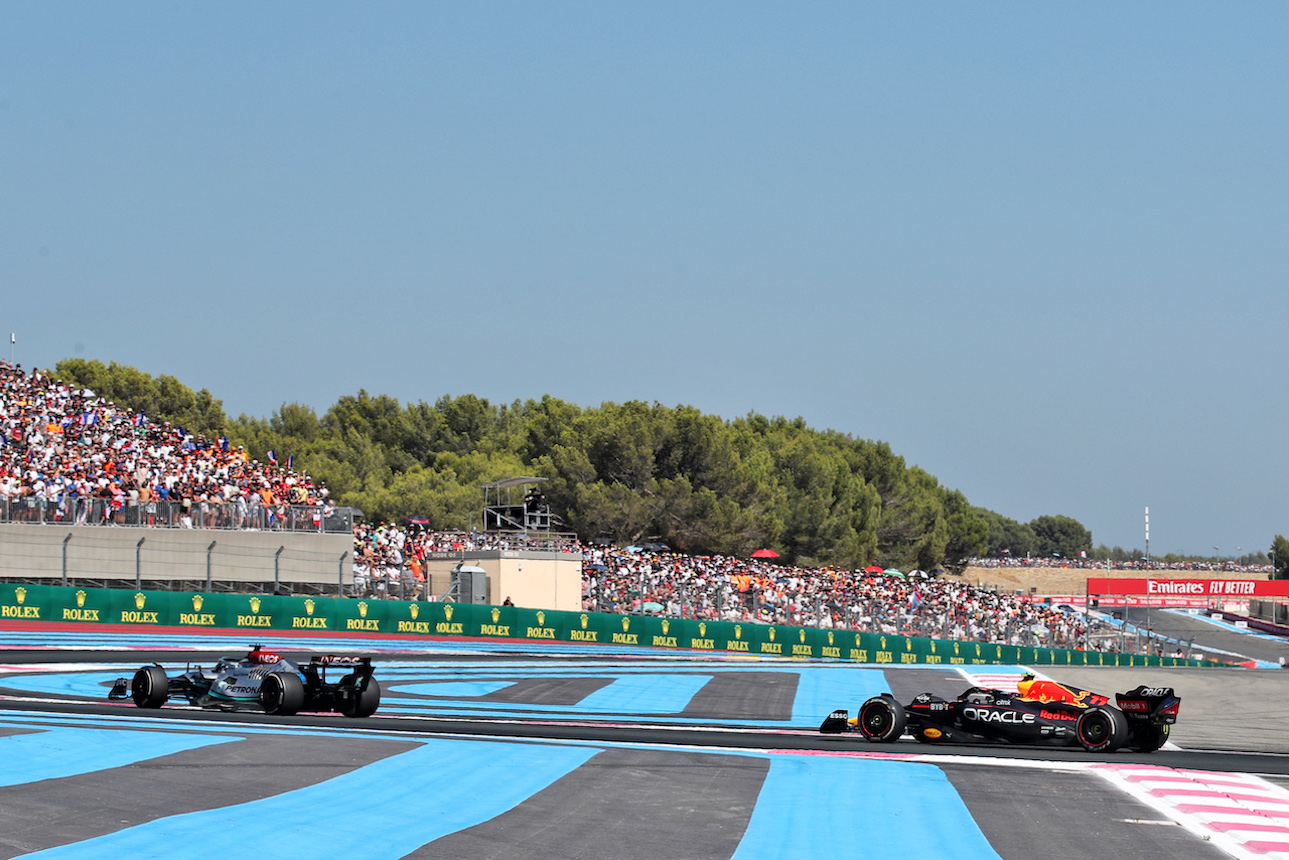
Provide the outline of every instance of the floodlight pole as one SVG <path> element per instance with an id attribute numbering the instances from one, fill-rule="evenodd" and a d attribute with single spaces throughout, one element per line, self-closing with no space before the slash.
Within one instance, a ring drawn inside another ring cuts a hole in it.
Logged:
<path id="1" fill-rule="evenodd" d="M 1150 605 L 1149 596 L 1150 566 L 1149 539 L 1149 507 L 1145 506 L 1145 530 L 1146 552 L 1147 582 L 1146 609 L 1146 619 L 1148 633 L 1151 629 Z"/>
<path id="2" fill-rule="evenodd" d="M 1149 548 L 1150 536 L 1150 528 L 1149 507 L 1145 506 L 1145 543 L 1147 570 L 1149 570 L 1150 554 Z"/>

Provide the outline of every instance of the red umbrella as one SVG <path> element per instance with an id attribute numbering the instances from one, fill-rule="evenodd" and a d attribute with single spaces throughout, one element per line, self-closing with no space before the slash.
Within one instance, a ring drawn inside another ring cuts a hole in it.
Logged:
<path id="1" fill-rule="evenodd" d="M 766 549 L 759 549 L 751 554 L 751 558 L 775 558 L 779 557 L 779 554 L 773 550 L 768 548 Z"/>
<path id="2" fill-rule="evenodd" d="M 885 569 L 875 565 L 864 568 L 864 572 L 869 573 L 883 573 Z"/>

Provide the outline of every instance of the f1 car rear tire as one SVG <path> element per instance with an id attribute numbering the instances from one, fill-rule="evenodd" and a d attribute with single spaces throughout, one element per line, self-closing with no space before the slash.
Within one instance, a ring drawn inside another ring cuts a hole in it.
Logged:
<path id="1" fill-rule="evenodd" d="M 134 675 L 131 686 L 131 696 L 136 706 L 140 708 L 155 709 L 160 708 L 166 701 L 168 697 L 169 678 L 160 666 L 146 666 L 139 669 Z"/>
<path id="2" fill-rule="evenodd" d="M 885 696 L 869 698 L 861 707 L 858 714 L 858 728 L 869 742 L 891 743 L 899 739 L 904 732 L 907 722 L 907 717 L 903 707 L 895 699 Z"/>
<path id="3" fill-rule="evenodd" d="M 1127 739 L 1128 731 L 1127 721 L 1122 712 L 1112 707 L 1095 707 L 1087 710 L 1080 716 L 1076 725 L 1076 733 L 1080 744 L 1089 752 L 1112 752 L 1122 746 Z"/>
<path id="4" fill-rule="evenodd" d="M 368 676 L 366 686 L 355 695 L 346 697 L 341 700 L 341 712 L 344 716 L 356 718 L 367 717 L 375 713 L 380 703 L 381 689 L 377 679 Z M 349 689 L 358 682 L 359 676 L 354 673 L 341 678 L 339 684 L 341 691 Z"/>
<path id="5" fill-rule="evenodd" d="M 1144 753 L 1154 752 L 1161 748 L 1168 739 L 1170 734 L 1170 727 L 1167 723 L 1160 725 L 1149 725 L 1138 730 L 1134 733 L 1131 745 L 1134 750 Z"/>
<path id="6" fill-rule="evenodd" d="M 286 672 L 274 672 L 265 676 L 260 687 L 259 697 L 261 705 L 267 714 L 288 716 L 296 714 L 304 704 L 305 694 L 304 685 L 297 674 Z"/>

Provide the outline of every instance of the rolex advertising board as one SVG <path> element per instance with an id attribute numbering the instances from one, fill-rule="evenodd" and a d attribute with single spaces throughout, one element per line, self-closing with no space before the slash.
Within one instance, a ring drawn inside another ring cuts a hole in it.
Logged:
<path id="1" fill-rule="evenodd" d="M 398 638 L 443 637 L 520 640 L 731 653 L 762 657 L 835 660 L 882 665 L 910 664 L 956 666 L 1003 664 L 1046 666 L 1170 666 L 1221 665 L 1178 658 L 933 639 L 909 636 L 735 621 L 702 620 L 454 603 L 227 593 L 193 593 L 0 583 L 0 627 L 15 629 L 25 624 L 75 627 L 96 624 L 158 629 L 309 633 Z"/>

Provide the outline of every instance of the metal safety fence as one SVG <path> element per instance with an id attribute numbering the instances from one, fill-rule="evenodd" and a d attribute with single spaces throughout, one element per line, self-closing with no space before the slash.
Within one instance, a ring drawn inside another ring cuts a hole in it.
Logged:
<path id="1" fill-rule="evenodd" d="M 0 523 L 12 523 L 75 526 L 122 526 L 158 528 L 335 533 L 352 533 L 354 513 L 353 508 L 318 505 L 263 504 L 258 500 L 231 502 L 215 502 L 196 500 L 115 500 L 95 497 L 52 500 L 37 496 L 25 496 L 17 498 L 0 497 Z"/>

